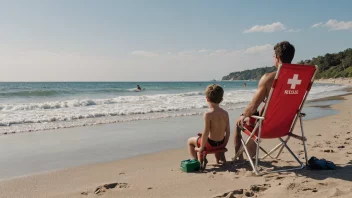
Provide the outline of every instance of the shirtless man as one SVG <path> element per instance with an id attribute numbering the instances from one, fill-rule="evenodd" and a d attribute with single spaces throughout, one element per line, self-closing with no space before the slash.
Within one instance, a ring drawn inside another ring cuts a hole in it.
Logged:
<path id="1" fill-rule="evenodd" d="M 228 112 L 219 107 L 219 104 L 223 99 L 224 90 L 218 85 L 214 84 L 207 87 L 205 93 L 207 102 L 209 107 L 209 111 L 204 114 L 204 128 L 203 133 L 198 135 L 198 137 L 192 137 L 188 139 L 188 148 L 190 156 L 194 159 L 201 159 L 197 156 L 197 152 L 199 154 L 205 150 L 209 151 L 216 150 L 221 148 L 225 148 L 228 142 L 230 135 L 230 129 Z M 226 159 L 224 153 L 214 155 L 216 156 L 217 163 L 226 162 Z"/>
<path id="2" fill-rule="evenodd" d="M 262 112 L 258 112 L 257 110 L 261 103 L 267 99 L 272 85 L 276 74 L 276 72 L 271 72 L 273 73 L 268 73 L 263 75 L 259 82 L 257 90 L 251 102 L 248 104 L 243 113 L 236 122 L 234 141 L 236 154 L 238 152 L 241 146 L 241 131 L 239 127 L 245 122 L 249 125 L 253 125 L 247 118 L 256 114 L 261 116 Z M 282 41 L 274 46 L 275 55 L 273 56 L 274 60 L 274 64 L 277 70 L 280 63 L 291 63 L 295 53 L 295 47 L 287 41 Z M 255 141 L 251 140 L 247 145 L 248 151 L 251 157 L 255 156 L 256 150 L 256 146 Z M 243 154 L 238 157 L 241 161 L 243 158 Z"/>

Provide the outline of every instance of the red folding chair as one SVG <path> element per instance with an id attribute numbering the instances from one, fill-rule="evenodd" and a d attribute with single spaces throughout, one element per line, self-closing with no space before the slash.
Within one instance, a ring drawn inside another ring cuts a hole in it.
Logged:
<path id="1" fill-rule="evenodd" d="M 206 149 L 200 153 L 199 152 L 200 169 L 202 171 L 204 171 L 206 167 L 207 163 L 208 162 L 206 157 L 207 157 L 208 154 L 214 154 L 215 156 L 219 155 L 220 155 L 225 158 L 221 160 L 226 160 L 225 155 L 224 157 L 224 153 L 228 151 L 227 148 L 223 147 L 219 147 L 218 149 L 210 151 L 206 150 Z M 199 138 L 201 138 L 202 133 L 198 133 Z M 219 157 L 221 156 L 217 156 Z M 198 140 L 197 141 L 198 143 Z"/>
<path id="2" fill-rule="evenodd" d="M 303 169 L 304 165 L 292 151 L 287 144 L 288 140 L 292 137 L 302 141 L 304 149 L 306 164 L 308 156 L 305 143 L 306 139 L 304 135 L 302 119 L 305 115 L 301 111 L 313 83 L 316 74 L 318 70 L 317 66 L 291 64 L 281 64 L 278 69 L 263 112 L 262 116 L 250 116 L 257 120 L 254 128 L 243 126 L 242 131 L 249 136 L 245 141 L 242 137 L 241 142 L 241 148 L 236 154 L 234 159 L 235 159 L 244 152 L 245 152 L 255 173 L 259 175 L 258 165 L 259 159 L 259 148 L 266 154 L 260 159 L 263 159 L 271 155 L 275 151 L 279 150 L 275 158 L 277 159 L 285 147 L 300 165 L 299 167 L 278 170 L 269 172 L 279 172 Z M 272 139 L 277 137 L 281 142 L 269 152 L 266 152 L 260 145 L 261 139 Z M 256 150 L 255 161 L 254 163 L 246 147 L 246 146 L 251 138 L 256 144 Z M 301 128 L 301 136 L 292 133 L 296 123 L 297 119 L 299 119 Z M 286 137 L 285 140 L 282 138 Z"/>

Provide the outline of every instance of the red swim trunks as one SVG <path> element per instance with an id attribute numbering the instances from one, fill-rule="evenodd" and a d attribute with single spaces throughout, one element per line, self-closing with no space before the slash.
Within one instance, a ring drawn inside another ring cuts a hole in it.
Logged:
<path id="1" fill-rule="evenodd" d="M 205 145 L 205 151 L 214 151 L 225 148 L 225 138 L 221 141 L 215 141 L 208 138 L 208 140 L 206 144 Z M 202 140 L 200 135 L 197 140 L 197 146 L 199 147 L 201 146 L 201 142 Z"/>

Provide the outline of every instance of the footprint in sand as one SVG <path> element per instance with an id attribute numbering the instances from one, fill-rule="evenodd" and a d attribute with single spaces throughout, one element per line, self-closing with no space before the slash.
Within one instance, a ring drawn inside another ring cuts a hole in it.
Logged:
<path id="1" fill-rule="evenodd" d="M 326 149 L 324 150 L 323 151 L 323 152 L 330 153 L 334 153 L 334 150 L 330 149 Z"/>
<path id="2" fill-rule="evenodd" d="M 94 194 L 101 195 L 103 194 L 107 191 L 111 189 L 118 188 L 128 188 L 131 186 L 127 183 L 108 183 L 110 184 L 105 184 L 101 186 L 99 186 L 94 190 Z M 80 194 L 84 195 L 88 195 L 88 192 L 83 192 Z"/>
<path id="3" fill-rule="evenodd" d="M 315 143 L 312 147 L 313 148 L 322 148 L 322 145 L 320 144 Z"/>
<path id="4" fill-rule="evenodd" d="M 94 193 L 100 195 L 98 194 L 102 194 L 106 192 L 107 190 L 117 188 L 129 188 L 129 184 L 125 183 L 109 183 L 111 184 L 106 184 L 102 186 L 98 186 L 95 190 Z"/>
<path id="5" fill-rule="evenodd" d="M 305 188 L 301 190 L 304 191 L 308 191 L 317 192 L 319 191 L 315 188 Z"/>
<path id="6" fill-rule="evenodd" d="M 266 190 L 270 187 L 272 186 L 269 184 L 264 184 L 262 185 L 252 185 L 250 188 L 250 190 L 253 192 L 257 192 L 255 193 L 261 192 Z"/>
<path id="7" fill-rule="evenodd" d="M 242 195 L 244 194 L 244 190 L 242 189 L 238 189 L 240 190 L 236 190 L 225 193 L 219 196 L 213 197 L 216 198 L 233 198 L 237 195 Z"/>
<path id="8" fill-rule="evenodd" d="M 288 190 L 292 190 L 296 188 L 296 183 L 291 183 L 287 185 L 286 189 Z"/>
<path id="9" fill-rule="evenodd" d="M 264 176 L 263 176 L 266 182 L 270 181 L 275 178 L 275 180 L 280 180 L 284 178 L 285 177 L 280 176 L 280 174 L 269 174 Z"/>
<path id="10" fill-rule="evenodd" d="M 271 187 L 271 185 L 269 184 L 264 184 L 262 185 L 252 185 L 251 184 L 250 189 L 241 189 L 228 192 L 223 194 L 219 196 L 213 197 L 216 198 L 234 198 L 238 196 L 243 197 L 243 195 L 247 197 L 252 197 L 259 193 L 264 191 Z"/>

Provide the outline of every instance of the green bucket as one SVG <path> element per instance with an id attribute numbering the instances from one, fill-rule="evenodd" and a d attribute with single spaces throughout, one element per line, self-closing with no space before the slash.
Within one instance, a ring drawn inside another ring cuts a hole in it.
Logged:
<path id="1" fill-rule="evenodd" d="M 200 162 L 198 160 L 192 159 L 193 160 L 187 159 L 189 160 L 185 160 L 181 161 L 181 170 L 184 172 L 192 172 L 199 171 L 200 169 Z"/>

